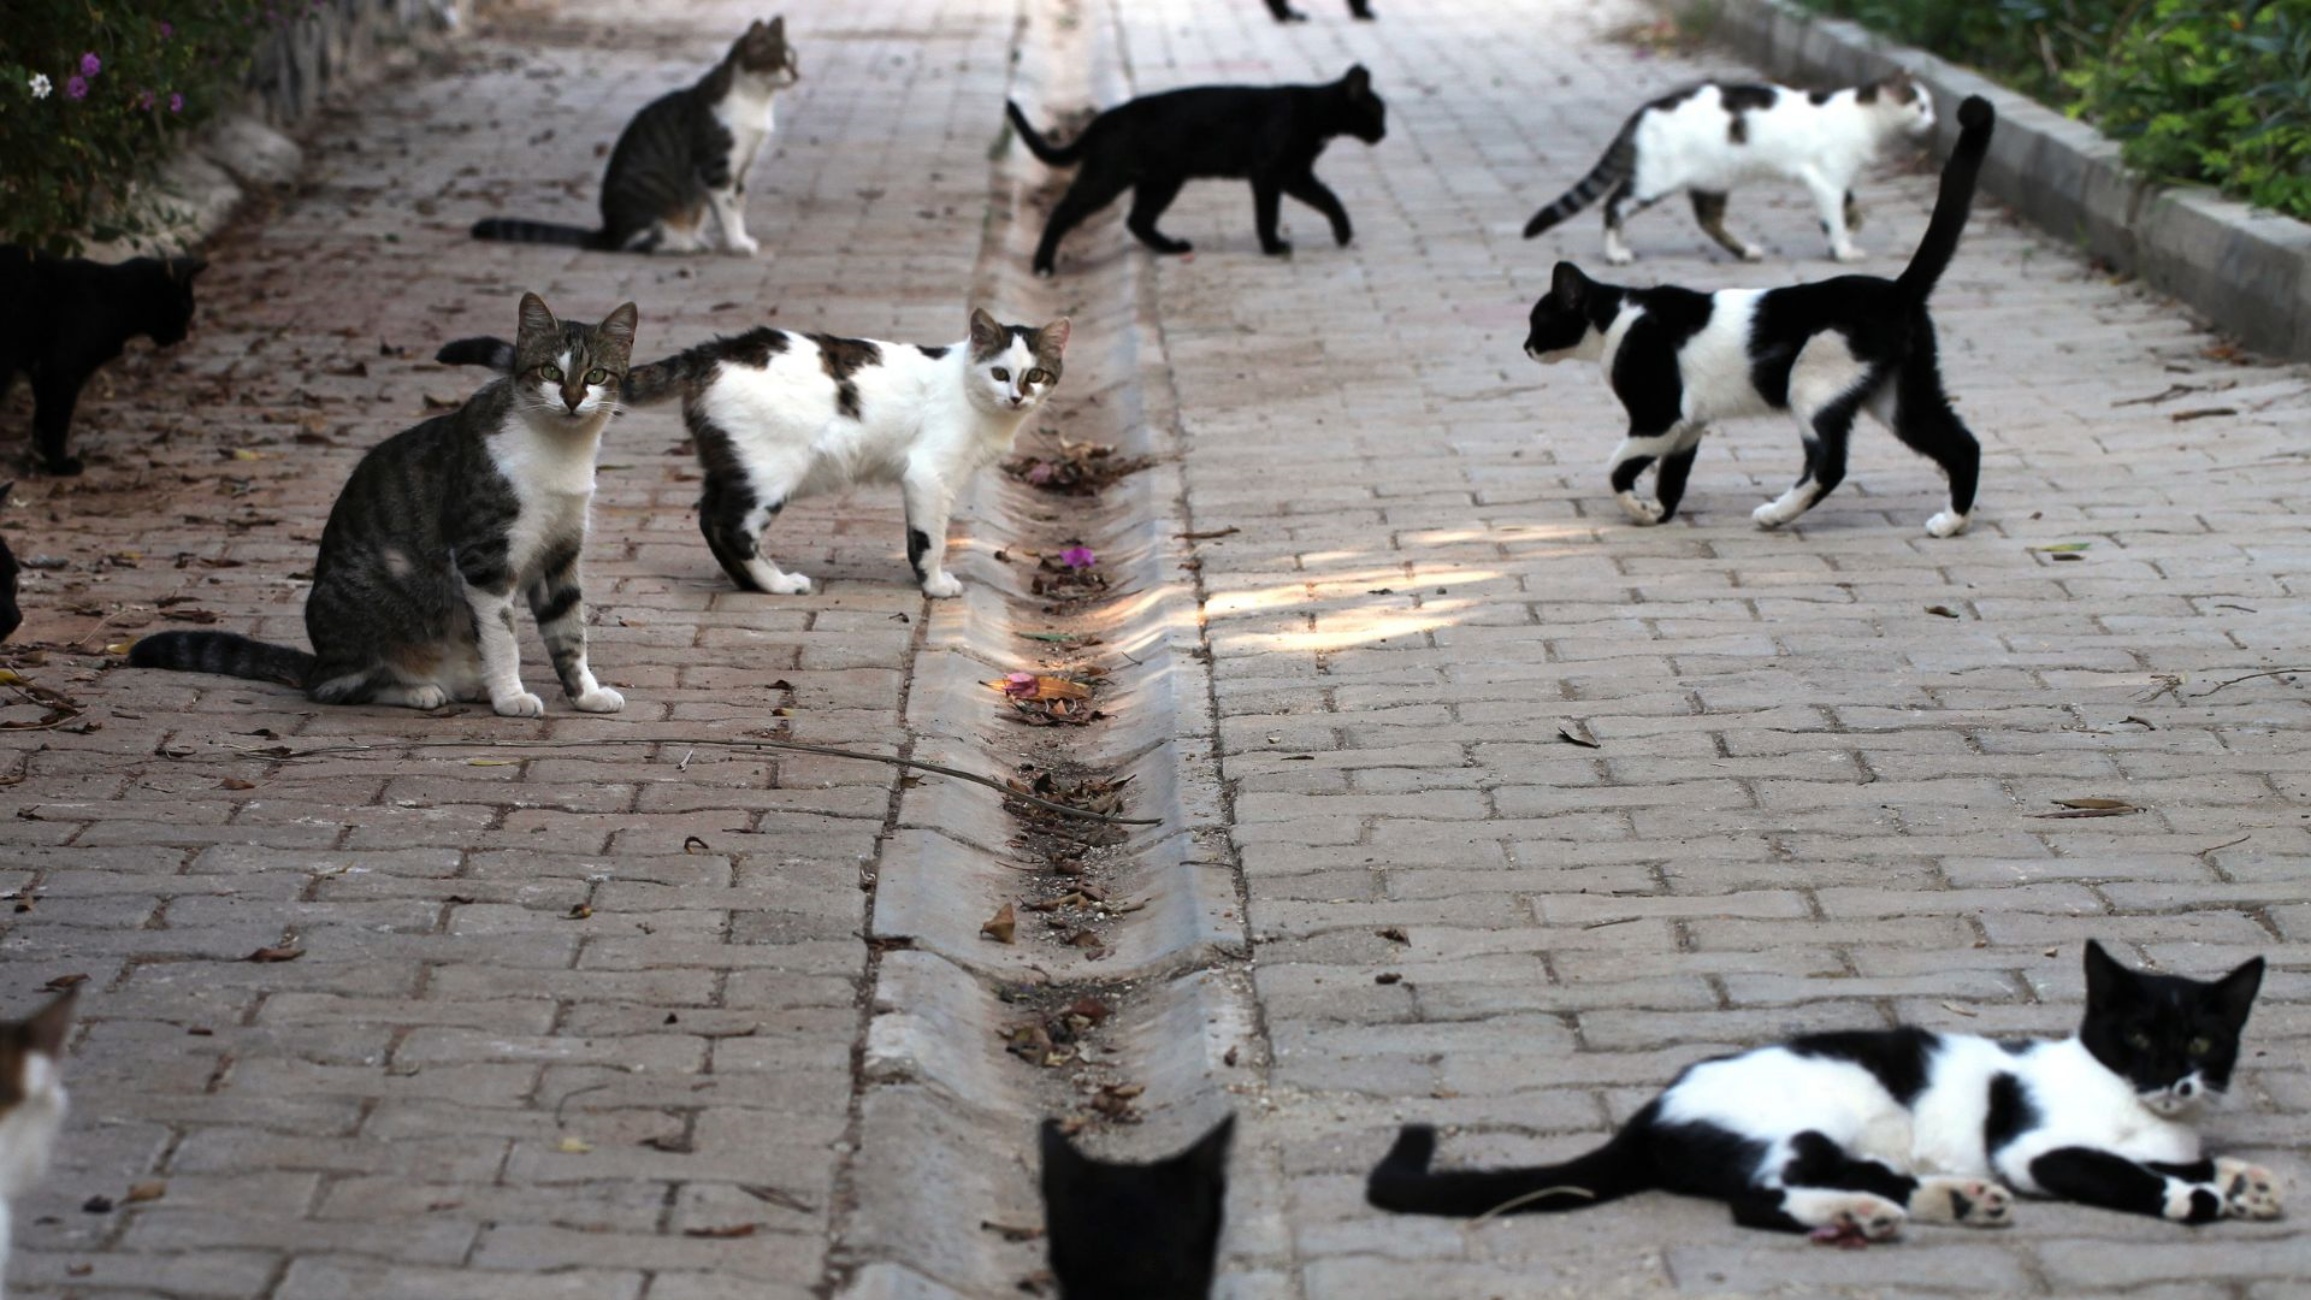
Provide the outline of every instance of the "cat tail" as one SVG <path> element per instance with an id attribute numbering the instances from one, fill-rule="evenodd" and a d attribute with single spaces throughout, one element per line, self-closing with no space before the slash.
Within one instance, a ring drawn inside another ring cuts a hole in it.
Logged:
<path id="1" fill-rule="evenodd" d="M 1583 1208 L 1653 1188 L 1656 1182 L 1646 1175 L 1647 1161 L 1630 1147 L 1634 1140 L 1626 1130 L 1594 1151 L 1559 1165 L 1489 1170 L 1430 1171 L 1429 1166 L 1436 1144 L 1436 1131 L 1427 1125 L 1404 1125 L 1394 1146 L 1368 1176 L 1366 1198 L 1371 1205 L 1389 1211 L 1457 1217 L 1474 1217 L 1510 1213 L 1559 1212 Z"/>
<path id="2" fill-rule="evenodd" d="M 1007 102 L 1007 111 L 1009 118 L 1022 141 L 1036 158 L 1050 166 L 1068 166 L 1079 162 L 1083 156 L 1088 130 L 1064 147 L 1053 146 L 1029 121 L 1015 102 Z"/>
<path id="3" fill-rule="evenodd" d="M 616 247 L 607 239 L 607 232 L 562 224 L 515 218 L 492 217 L 476 222 L 470 230 L 472 238 L 494 241 L 558 245 L 597 250 L 612 250 Z"/>
<path id="4" fill-rule="evenodd" d="M 515 359 L 515 349 L 509 341 L 491 336 L 476 336 L 450 341 L 437 351 L 435 359 L 440 364 L 481 367 L 502 373 L 511 373 Z"/>
<path id="5" fill-rule="evenodd" d="M 1979 96 L 1969 96 L 1957 109 L 1961 133 L 1944 169 L 1935 206 L 1926 231 L 1908 266 L 1896 281 L 1900 289 L 1914 301 L 1923 304 L 1953 258 L 1966 223 L 1975 187 L 1994 127 L 1995 113 L 1989 101 Z"/>
<path id="6" fill-rule="evenodd" d="M 208 673 L 276 683 L 304 689 L 317 662 L 315 655 L 294 648 L 261 642 L 232 633 L 200 631 L 168 631 L 140 638 L 129 648 L 128 661 L 132 666 Z"/>
<path id="7" fill-rule="evenodd" d="M 1625 126 L 1590 173 L 1559 198 L 1537 212 L 1524 227 L 1523 238 L 1531 239 L 1585 209 L 1631 177 L 1636 169 L 1634 137 L 1637 122 L 1634 116 Z"/>

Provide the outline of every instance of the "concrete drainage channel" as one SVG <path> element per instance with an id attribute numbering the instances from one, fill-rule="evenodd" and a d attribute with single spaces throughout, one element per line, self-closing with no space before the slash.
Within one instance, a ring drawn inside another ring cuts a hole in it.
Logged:
<path id="1" fill-rule="evenodd" d="M 935 775 L 903 788 L 872 887 L 869 992 L 850 1157 L 837 1207 L 827 1294 L 846 1297 L 1015 1296 L 1044 1267 L 1035 1129 L 1045 1115 L 1081 1117 L 1089 1148 L 1136 1160 L 1181 1148 L 1261 1084 L 1267 1057 L 1246 970 L 1246 929 L 1225 819 L 1183 503 L 1169 383 L 1140 258 L 1117 221 L 1096 222 L 1071 240 L 1072 273 L 1040 282 L 1026 271 L 1044 211 L 1035 204 L 1044 171 L 1008 147 L 993 158 L 989 218 L 972 297 L 1022 322 L 1069 314 L 1074 324 L 1060 389 L 1021 433 L 1021 454 L 1065 460 L 1061 439 L 1150 462 L 1088 496 L 1065 496 L 992 472 L 975 484 L 963 598 L 934 605 L 912 673 L 908 720 L 914 758 L 1012 778 L 1040 794 L 1158 823 L 1119 827 L 1059 817 Z M 1128 97 L 1107 0 L 1022 0 L 1011 93 L 1035 115 Z M 1022 672 L 1092 684 L 1089 700 L 1016 702 L 990 685 Z M 1077 545 L 1097 557 L 1090 569 L 1070 573 L 1054 559 Z M 1010 943 L 985 930 L 1009 907 Z"/>

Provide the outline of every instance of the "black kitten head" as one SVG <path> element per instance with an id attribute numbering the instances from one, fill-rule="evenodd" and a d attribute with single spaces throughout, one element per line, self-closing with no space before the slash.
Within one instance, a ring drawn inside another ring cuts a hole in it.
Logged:
<path id="1" fill-rule="evenodd" d="M 1525 350 L 1528 356 L 1547 365 L 1570 357 L 1593 358 L 1601 350 L 1603 338 L 1599 317 L 1606 295 L 1618 295 L 1618 289 L 1591 280 L 1570 262 L 1560 262 L 1555 266 L 1551 291 L 1536 302 L 1531 312 Z"/>
<path id="2" fill-rule="evenodd" d="M 186 337 L 195 311 L 193 280 L 207 265 L 203 259 L 188 257 L 168 258 L 138 258 L 124 264 L 136 276 L 144 301 L 144 331 L 158 347 L 172 346 Z"/>
<path id="3" fill-rule="evenodd" d="M 1339 84 L 1344 114 L 1340 124 L 1341 130 L 1368 144 L 1376 144 L 1386 136 L 1385 103 L 1371 87 L 1369 71 L 1359 64 L 1352 67 Z"/>
<path id="4" fill-rule="evenodd" d="M 1234 1120 L 1230 1115 L 1188 1149 L 1147 1165 L 1115 1164 L 1085 1156 L 1072 1146 L 1057 1120 L 1046 1120 L 1042 1128 L 1042 1181 L 1050 1262 L 1062 1300 L 1206 1300 L 1210 1292 L 1223 1221 L 1227 1158 Z"/>
<path id="5" fill-rule="evenodd" d="M 2163 1116 L 2190 1111 L 2209 1096 L 2227 1091 L 2238 1056 L 2240 1038 L 2264 972 L 2263 958 L 2253 958 L 2219 980 L 2211 982 L 2128 970 L 2090 939 L 2085 950 L 2086 1008 L 2080 1031 L 2081 1041 L 2100 1063 L 2129 1081 L 2145 1105 Z"/>

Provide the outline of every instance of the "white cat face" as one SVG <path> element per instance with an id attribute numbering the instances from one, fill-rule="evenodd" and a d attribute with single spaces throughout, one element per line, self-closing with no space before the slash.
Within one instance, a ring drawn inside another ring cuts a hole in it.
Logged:
<path id="1" fill-rule="evenodd" d="M 619 376 L 566 349 L 517 378 L 526 402 L 533 408 L 575 423 L 588 420 L 616 401 L 619 387 Z"/>
<path id="2" fill-rule="evenodd" d="M 966 389 L 971 401 L 981 409 L 1000 415 L 1022 415 L 1036 408 L 1058 382 L 1071 326 L 1065 317 L 1038 328 L 1002 325 L 981 309 L 973 312 L 968 343 L 969 373 Z"/>

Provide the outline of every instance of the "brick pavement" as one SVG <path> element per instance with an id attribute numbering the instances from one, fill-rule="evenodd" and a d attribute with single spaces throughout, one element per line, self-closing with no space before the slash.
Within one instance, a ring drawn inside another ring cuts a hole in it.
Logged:
<path id="1" fill-rule="evenodd" d="M 83 406 L 77 444 L 94 466 L 86 480 L 21 482 L 6 527 L 18 554 L 64 560 L 26 582 L 23 642 L 56 646 L 25 673 L 84 702 L 86 728 L 0 734 L 4 881 L 37 897 L 0 940 L 12 1009 L 55 975 L 88 975 L 87 1028 L 70 1068 L 76 1113 L 53 1176 L 19 1206 L 14 1280 L 33 1297 L 795 1298 L 821 1285 L 850 1126 L 865 893 L 898 786 L 884 766 L 689 745 L 687 738 L 768 735 L 889 752 L 900 739 L 923 601 L 906 579 L 896 492 L 798 505 L 775 530 L 779 553 L 826 584 L 801 601 L 732 592 L 695 534 L 696 471 L 674 413 L 631 415 L 609 434 L 587 565 L 594 665 L 629 701 L 617 716 L 575 716 L 552 690 L 543 721 L 315 708 L 287 690 L 208 677 L 93 670 L 95 650 L 183 614 L 301 645 L 303 582 L 328 504 L 360 450 L 477 383 L 425 361 L 444 338 L 510 329 L 521 288 L 580 318 L 638 298 L 644 355 L 764 321 L 910 341 L 960 338 L 980 237 L 990 139 L 1012 39 L 1008 4 L 874 0 L 794 17 L 805 80 L 781 101 L 781 131 L 753 174 L 748 224 L 775 259 L 646 260 L 472 243 L 464 227 L 491 211 L 590 222 L 603 151 L 638 105 L 709 67 L 757 8 L 729 2 L 656 8 L 578 1 L 502 10 L 452 67 L 368 93 L 319 128 L 307 185 L 212 248 L 198 332 L 182 349 L 118 365 Z M 156 1177 L 166 1198 L 106 1215 L 79 1207 Z M 305 955 L 276 965 L 241 960 L 293 931 Z M 338 744 L 362 749 L 285 762 L 263 751 Z M 536 753 L 511 746 L 541 740 L 627 744 Z M 530 682 L 552 679 L 524 622 Z"/>
<path id="2" fill-rule="evenodd" d="M 1319 1299 L 1701 1292 L 2267 1296 L 2303 1293 L 2311 1239 L 2290 1223 L 2191 1230 L 2034 1203 L 2009 1233 L 1919 1229 L 1898 1251 L 1831 1252 L 1733 1228 L 1719 1208 L 1662 1198 L 1484 1227 L 1377 1217 L 1360 1204 L 1360 1177 L 1405 1118 L 1461 1125 L 1445 1150 L 1466 1162 L 1554 1158 L 1592 1145 L 1686 1061 L 1801 1030 L 1913 1021 L 1956 1030 L 2060 1032 L 2076 1018 L 2078 942 L 2090 934 L 2166 969 L 2211 974 L 2260 951 L 2274 960 L 2233 1107 L 2211 1134 L 2310 1183 L 2302 1068 L 2311 994 L 2304 698 L 2293 679 L 2224 680 L 2302 660 L 2305 372 L 2229 361 L 2169 303 L 2097 277 L 2066 249 L 1982 204 L 1935 302 L 1951 389 L 1987 448 L 1979 522 L 1960 540 L 1926 538 L 1940 479 L 1874 425 L 1857 434 L 1852 477 L 1795 529 L 1761 534 L 1747 514 L 1796 474 L 1795 430 L 1771 419 L 1726 425 L 1707 442 L 1683 516 L 1655 531 L 1627 525 L 1604 483 L 1620 413 L 1590 365 L 1539 368 L 1520 355 L 1524 316 L 1560 255 L 1603 273 L 1593 212 L 1528 243 L 1521 222 L 1588 168 L 1633 102 L 1731 61 L 1658 56 L 1599 38 L 1637 9 L 1475 0 L 1384 7 L 1374 27 L 1324 14 L 1291 29 L 1195 0 L 1119 6 L 1138 90 L 1223 79 L 1326 80 L 1361 59 L 1390 105 L 1390 137 L 1375 150 L 1337 143 L 1319 168 L 1356 220 L 1357 245 L 1335 251 L 1314 213 L 1286 204 L 1292 260 L 1256 257 L 1240 186 L 1190 186 L 1166 224 L 1200 251 L 1156 271 L 1161 320 L 1185 428 L 1192 526 L 1242 532 L 1199 545 L 1215 690 L 1273 1064 L 1241 1168 L 1272 1177 L 1285 1240 L 1244 1232 L 1234 1248 L 1268 1293 Z M 1798 192 L 1766 185 L 1736 195 L 1733 220 L 1776 250 L 1761 266 L 1731 265 L 1672 204 L 1632 222 L 1633 282 L 1761 286 L 1833 274 Z M 1869 269 L 1891 274 L 1923 228 L 1934 180 L 1898 167 L 1863 188 Z M 2119 819 L 2036 820 L 2068 796 L 2125 797 L 2148 811 Z M 1595 733 L 1595 750 L 1557 738 L 1571 719 Z M 2031 547 L 2088 542 L 2076 561 Z"/>

